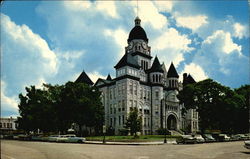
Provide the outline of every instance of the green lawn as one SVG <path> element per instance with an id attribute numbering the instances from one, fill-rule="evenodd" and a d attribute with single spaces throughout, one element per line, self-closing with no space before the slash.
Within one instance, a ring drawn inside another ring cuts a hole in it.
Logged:
<path id="1" fill-rule="evenodd" d="M 164 139 L 164 135 L 144 135 L 140 136 L 138 138 L 134 138 L 134 136 L 105 136 L 105 140 L 108 141 L 126 142 L 140 142 L 159 141 L 163 141 Z M 101 141 L 103 140 L 103 136 L 95 136 L 91 137 L 86 137 L 87 141 Z M 167 140 L 173 140 L 179 136 L 175 136 L 167 135 Z"/>

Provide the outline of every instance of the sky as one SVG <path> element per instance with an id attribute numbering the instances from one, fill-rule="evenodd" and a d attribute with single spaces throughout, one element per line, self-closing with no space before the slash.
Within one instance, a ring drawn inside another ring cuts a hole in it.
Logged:
<path id="1" fill-rule="evenodd" d="M 229 87 L 236 88 L 249 83 L 249 23 L 248 2 L 243 0 L 237 1 L 138 1 L 138 12 L 137 12 L 137 1 L 86 1 L 5 1 L 1 5 L 1 116 L 5 117 L 12 116 L 18 116 L 19 93 L 25 94 L 25 87 L 33 85 L 41 89 L 42 83 L 63 84 L 69 81 L 74 81 L 84 69 L 94 83 L 99 78 L 105 78 L 110 73 L 114 79 L 115 71 L 114 67 L 124 54 L 129 33 L 134 26 L 134 20 L 137 15 L 141 18 L 141 24 L 147 34 L 151 48 L 151 53 L 153 57 L 157 56 L 162 64 L 163 61 L 168 69 L 172 61 L 180 75 L 181 82 L 183 72 L 190 73 L 197 82 L 209 78 Z"/>

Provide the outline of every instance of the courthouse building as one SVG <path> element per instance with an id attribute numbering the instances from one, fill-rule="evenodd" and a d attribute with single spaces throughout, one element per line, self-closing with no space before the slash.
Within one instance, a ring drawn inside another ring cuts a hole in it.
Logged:
<path id="1" fill-rule="evenodd" d="M 166 128 L 174 134 L 188 128 L 190 132 L 196 132 L 198 129 L 198 113 L 192 109 L 187 111 L 184 117 L 181 112 L 183 105 L 179 103 L 177 96 L 178 92 L 182 89 L 183 85 L 195 82 L 191 75 L 183 74 L 183 82 L 179 82 L 179 75 L 177 72 L 173 63 L 167 69 L 163 61 L 160 62 L 157 56 L 153 58 L 151 55 L 151 48 L 148 44 L 149 40 L 145 31 L 141 26 L 141 20 L 137 17 L 135 20 L 135 26 L 130 32 L 127 41 L 128 44 L 125 48 L 125 52 L 123 56 L 114 67 L 116 72 L 116 76 L 113 79 L 109 74 L 106 79 L 98 79 L 94 85 L 98 87 L 102 93 L 102 100 L 105 110 L 105 123 L 106 127 L 112 127 L 118 135 L 119 131 L 123 129 L 128 115 L 133 107 L 137 107 L 142 118 L 142 134 L 156 134 L 159 128 Z M 77 79 L 78 82 L 84 82 L 90 85 L 94 84 L 84 71 Z"/>

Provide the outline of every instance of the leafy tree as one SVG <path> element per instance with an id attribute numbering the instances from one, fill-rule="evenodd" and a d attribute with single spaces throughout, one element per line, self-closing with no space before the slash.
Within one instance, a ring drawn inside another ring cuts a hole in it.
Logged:
<path id="1" fill-rule="evenodd" d="M 136 136 L 137 135 L 136 132 L 140 132 L 142 129 L 142 119 L 140 115 L 139 117 L 138 110 L 137 108 L 132 108 L 132 109 L 129 114 L 127 120 L 125 124 L 125 127 L 129 129 L 131 134 L 132 135 Z"/>
<path id="2" fill-rule="evenodd" d="M 48 132 L 55 129 L 55 122 L 53 117 L 55 116 L 55 112 L 53 110 L 52 112 L 53 106 L 48 98 L 48 93 L 46 90 L 36 89 L 34 85 L 30 87 L 26 87 L 27 94 L 25 96 L 21 94 L 19 96 L 20 100 L 20 104 L 18 105 L 21 118 L 18 118 L 18 122 L 20 127 L 21 128 L 28 132 L 31 131 L 36 131 L 39 129 L 45 132 Z"/>
<path id="3" fill-rule="evenodd" d="M 196 109 L 199 113 L 199 117 L 200 127 L 202 132 L 207 129 L 215 129 L 233 133 L 233 132 L 237 131 L 237 124 L 236 119 L 239 114 L 237 113 L 238 107 L 244 103 L 244 98 L 236 93 L 228 87 L 223 86 L 220 84 L 210 79 L 206 79 L 208 80 L 201 81 L 197 83 L 191 84 L 186 85 L 183 89 L 179 94 L 178 97 L 181 103 L 184 103 L 186 110 L 191 108 Z"/>
<path id="4" fill-rule="evenodd" d="M 235 92 L 239 95 L 243 96 L 244 100 L 244 104 L 238 106 L 238 109 L 237 114 L 238 112 L 237 118 L 238 128 L 239 132 L 243 133 L 248 132 L 250 131 L 250 85 L 244 85 L 239 88 L 235 89 Z"/>
<path id="5" fill-rule="evenodd" d="M 18 121 L 20 128 L 28 132 L 31 131 L 35 131 L 39 129 L 44 132 L 55 132 L 60 131 L 64 134 L 70 127 L 72 123 L 78 124 L 80 129 L 80 133 L 82 132 L 81 129 L 83 125 L 94 128 L 97 133 L 102 129 L 104 118 L 104 109 L 100 99 L 101 93 L 97 88 L 86 85 L 82 83 L 77 83 L 69 82 L 64 85 L 56 85 L 44 84 L 43 89 L 38 89 L 33 86 L 26 88 L 26 95 L 19 94 L 20 104 L 18 105 L 21 118 L 19 116 Z"/>

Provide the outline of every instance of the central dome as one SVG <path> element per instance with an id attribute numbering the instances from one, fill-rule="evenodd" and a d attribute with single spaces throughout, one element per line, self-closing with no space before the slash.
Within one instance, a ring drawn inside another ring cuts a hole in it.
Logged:
<path id="1" fill-rule="evenodd" d="M 129 42 L 135 39 L 141 39 L 147 42 L 148 42 L 148 39 L 146 33 L 142 27 L 140 26 L 140 22 L 141 20 L 137 17 L 136 16 L 135 23 L 135 27 L 131 30 L 129 35 L 128 42 Z"/>

